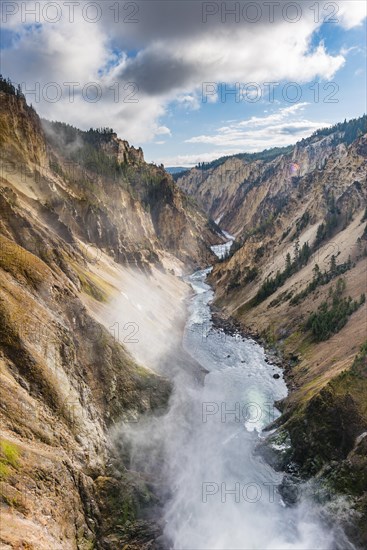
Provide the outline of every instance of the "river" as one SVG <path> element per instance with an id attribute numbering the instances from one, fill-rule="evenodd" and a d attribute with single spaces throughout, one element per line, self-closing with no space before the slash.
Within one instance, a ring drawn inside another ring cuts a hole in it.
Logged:
<path id="1" fill-rule="evenodd" d="M 281 369 L 266 362 L 263 348 L 251 339 L 225 333 L 214 328 L 211 321 L 210 303 L 214 293 L 205 280 L 209 269 L 193 273 L 188 279 L 195 293 L 191 301 L 184 337 L 184 348 L 208 371 L 203 386 L 192 384 L 177 391 L 176 399 L 181 405 L 172 407 L 176 414 L 183 414 L 177 419 L 176 429 L 166 448 L 173 493 L 165 508 L 166 534 L 175 549 L 197 550 L 202 549 L 277 549 L 336 549 L 333 533 L 322 527 L 318 510 L 306 502 L 291 508 L 286 506 L 277 490 L 282 478 L 254 452 L 264 427 L 279 415 L 273 403 L 288 394 Z"/>
<path id="2" fill-rule="evenodd" d="M 213 298 L 213 291 L 206 281 L 211 268 L 196 272 L 186 279 L 193 289 L 183 340 L 184 348 L 208 373 L 202 383 L 193 375 L 178 369 L 174 379 L 175 387 L 167 414 L 136 427 L 134 437 L 138 443 L 133 445 L 136 468 L 144 469 L 148 460 L 160 464 L 160 475 L 170 490 L 164 509 L 164 534 L 170 548 L 177 550 L 271 550 L 329 550 L 353 548 L 341 535 L 323 523 L 322 508 L 304 499 L 298 505 L 290 507 L 285 504 L 277 488 L 282 480 L 283 474 L 274 471 L 256 452 L 257 445 L 265 436 L 262 429 L 280 414 L 274 406 L 275 401 L 287 396 L 287 388 L 280 368 L 266 361 L 264 349 L 252 339 L 243 337 L 239 334 L 227 334 L 212 325 L 210 303 Z"/>

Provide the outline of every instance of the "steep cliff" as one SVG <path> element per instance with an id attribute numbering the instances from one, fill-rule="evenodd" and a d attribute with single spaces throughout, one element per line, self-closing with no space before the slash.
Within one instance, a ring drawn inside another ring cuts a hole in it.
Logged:
<path id="1" fill-rule="evenodd" d="M 0 361 L 2 390 L 0 456 L 1 546 L 5 548 L 53 549 L 128 548 L 160 548 L 158 519 L 146 517 L 145 507 L 157 508 L 159 501 L 152 482 L 137 472 L 129 472 L 117 459 L 111 439 L 114 426 L 121 421 L 135 422 L 144 414 L 158 414 L 168 403 L 171 386 L 162 337 L 182 314 L 187 289 L 177 276 L 196 265 L 206 265 L 212 254 L 207 244 L 218 239 L 203 213 L 194 208 L 162 168 L 145 164 L 141 150 L 131 147 L 109 130 L 83 132 L 69 126 L 41 121 L 32 107 L 7 83 L 2 82 L 0 102 L 1 188 L 0 203 Z M 130 327 L 140 332 L 141 341 L 131 338 Z M 153 360 L 145 368 L 138 361 L 152 356 Z M 150 311 L 139 303 L 146 296 Z M 115 327 L 129 329 L 121 336 Z M 128 285 L 135 291 L 126 295 Z"/>
<path id="2" fill-rule="evenodd" d="M 92 130 L 85 132 L 61 123 L 41 122 L 33 108 L 27 106 L 24 99 L 1 91 L 1 139 L 3 166 L 2 174 L 9 184 L 28 198 L 36 200 L 40 208 L 44 207 L 44 215 L 71 231 L 73 235 L 104 250 L 120 263 L 134 263 L 147 269 L 153 258 L 159 263 L 160 251 L 168 249 L 188 265 L 204 265 L 212 258 L 209 245 L 219 239 L 209 226 L 205 215 L 192 205 L 187 198 L 175 185 L 171 177 L 162 168 L 144 163 L 142 152 L 122 141 L 111 130 Z"/>
<path id="3" fill-rule="evenodd" d="M 267 223 L 269 218 L 283 212 L 289 202 L 289 211 L 293 205 L 292 198 L 303 193 L 303 189 L 298 189 L 299 181 L 305 181 L 306 175 L 314 175 L 323 171 L 332 156 L 336 163 L 347 154 L 347 149 L 353 139 L 362 135 L 366 124 L 366 117 L 348 123 L 344 123 L 319 133 L 290 147 L 266 151 L 251 155 L 239 155 L 194 168 L 177 179 L 178 186 L 195 199 L 202 208 L 215 220 L 220 220 L 221 226 L 240 240 L 249 232 L 255 231 L 260 224 Z"/>
<path id="4" fill-rule="evenodd" d="M 296 145 L 291 150 L 270 160 L 243 161 L 239 158 L 229 158 L 218 166 L 192 170 L 177 181 L 180 187 L 191 193 L 210 215 L 221 220 L 220 225 L 235 236 L 236 240 L 229 257 L 215 265 L 211 278 L 216 290 L 215 304 L 224 315 L 233 317 L 283 357 L 290 394 L 279 406 L 283 411 L 274 440 L 279 446 L 289 435 L 294 448 L 281 466 L 304 477 L 317 476 L 329 491 L 337 491 L 352 499 L 357 527 L 350 533 L 358 546 L 365 547 L 366 489 L 367 464 L 363 457 L 367 424 L 367 385 L 366 342 L 367 314 L 365 296 L 367 289 L 366 271 L 367 265 L 367 197 L 366 174 L 367 146 L 366 117 L 319 132 Z"/>

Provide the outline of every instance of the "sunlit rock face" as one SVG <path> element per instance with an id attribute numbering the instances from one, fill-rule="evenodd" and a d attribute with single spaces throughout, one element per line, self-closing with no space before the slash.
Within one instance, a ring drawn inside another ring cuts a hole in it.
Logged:
<path id="1" fill-rule="evenodd" d="M 341 181 L 337 164 L 341 163 L 340 169 L 347 164 L 357 171 L 356 180 L 362 184 L 364 178 L 363 161 L 354 154 L 346 142 L 344 132 L 336 132 L 330 135 L 317 136 L 301 141 L 288 151 L 270 160 L 243 160 L 232 156 L 215 168 L 194 168 L 178 179 L 177 183 L 184 191 L 195 198 L 200 206 L 215 220 L 220 220 L 221 226 L 235 236 L 240 237 L 246 229 L 252 230 L 273 213 L 280 217 L 286 213 L 286 207 L 288 203 L 292 214 L 302 207 L 302 200 L 309 196 L 311 188 L 318 193 L 314 202 L 315 214 L 321 214 L 316 208 L 323 208 L 325 201 L 322 186 L 318 182 L 322 171 L 324 181 L 328 174 L 333 179 L 332 183 L 342 189 L 353 183 L 352 173 L 346 173 L 346 167 Z M 285 227 L 289 220 L 285 220 Z M 359 156 L 363 159 L 363 154 Z"/>
<path id="2" fill-rule="evenodd" d="M 56 549 L 121 548 L 129 542 L 142 548 L 161 534 L 158 524 L 141 518 L 147 505 L 158 498 L 137 473 L 126 475 L 124 466 L 111 451 L 111 431 L 121 422 L 136 423 L 141 415 L 163 414 L 172 389 L 169 354 L 172 346 L 179 347 L 184 319 L 187 287 L 178 277 L 198 265 L 205 266 L 213 256 L 209 245 L 221 240 L 210 227 L 205 214 L 191 204 L 162 168 L 146 164 L 142 152 L 109 132 L 83 132 L 69 126 L 40 121 L 36 112 L 15 94 L 0 92 L 1 162 L 0 227 L 0 362 L 2 390 L 0 460 L 2 511 L 2 541 L 10 547 L 26 546 L 43 550 Z"/>
<path id="3" fill-rule="evenodd" d="M 0 92 L 2 100 L 0 114 L 3 131 L 1 136 L 3 169 L 2 174 L 16 189 L 45 207 L 44 216 L 53 217 L 54 225 L 61 224 L 72 231 L 73 235 L 102 249 L 113 256 L 116 262 L 134 264 L 139 268 L 149 270 L 150 264 L 159 262 L 163 251 L 169 250 L 188 265 L 204 266 L 213 258 L 209 246 L 219 241 L 218 236 L 209 225 L 205 214 L 187 199 L 163 168 L 144 162 L 143 152 L 121 139 L 110 129 L 84 132 L 65 124 L 40 121 L 34 109 L 28 106 L 22 97 Z"/>
<path id="4" fill-rule="evenodd" d="M 144 163 L 143 154 L 108 130 L 84 132 L 63 124 L 42 122 L 21 96 L 0 92 L 1 193 L 0 200 L 0 372 L 2 387 L 0 466 L 2 509 L 2 536 L 8 546 L 45 549 L 134 548 L 163 548 L 162 524 L 157 521 L 163 504 L 178 481 L 178 491 L 166 508 L 166 536 L 179 547 L 192 547 L 202 534 L 201 517 L 209 530 L 213 517 L 219 516 L 221 504 L 200 516 L 202 502 L 184 526 L 180 516 L 192 495 L 192 480 L 203 482 L 206 467 L 196 468 L 196 477 L 185 478 L 196 465 L 195 455 L 204 441 L 208 442 L 203 457 L 215 470 L 224 464 L 242 474 L 242 457 L 252 460 L 252 443 L 240 446 L 238 455 L 217 453 L 210 463 L 211 451 L 232 435 L 221 421 L 205 436 L 196 421 L 203 399 L 219 401 L 224 390 L 242 399 L 245 385 L 248 399 L 263 399 L 262 387 L 270 391 L 273 401 L 282 398 L 284 440 L 291 456 L 304 475 L 326 473 L 326 479 L 356 497 L 361 513 L 360 545 L 365 545 L 364 498 L 353 481 L 356 472 L 365 472 L 365 354 L 351 367 L 365 335 L 365 306 L 354 313 L 336 337 L 316 345 L 303 335 L 305 317 L 325 299 L 333 283 L 323 285 L 294 308 L 289 301 L 311 281 L 316 260 L 326 270 L 335 254 L 338 264 L 351 262 L 345 276 L 348 292 L 355 301 L 364 290 L 366 268 L 365 181 L 366 139 L 362 136 L 347 144 L 342 136 L 321 136 L 302 142 L 293 149 L 270 160 L 229 159 L 221 166 L 203 172 L 194 169 L 179 185 L 195 197 L 200 208 L 175 183 L 163 168 Z M 285 384 L 277 368 L 269 373 L 261 346 L 231 341 L 225 357 L 220 332 L 211 356 L 196 346 L 211 315 L 206 299 L 213 297 L 197 273 L 193 280 L 199 308 L 192 310 L 185 338 L 186 352 L 181 347 L 188 295 L 185 274 L 216 262 L 212 249 L 222 257 L 208 276 L 215 287 L 216 304 L 290 358 L 286 374 L 291 393 L 285 398 Z M 287 251 L 293 254 L 296 243 L 314 245 L 319 225 L 327 215 L 331 205 L 337 216 L 336 231 L 323 240 L 324 251 L 288 279 L 282 287 L 253 309 L 247 306 L 265 280 L 283 269 Z M 232 516 L 230 506 L 211 532 L 210 545 L 231 545 L 229 538 L 219 541 L 227 525 L 232 525 L 236 544 L 242 548 L 243 522 Z M 307 528 L 303 521 L 304 508 L 299 508 L 302 544 L 308 549 L 321 534 L 329 545 L 330 533 Z M 134 444 L 137 436 L 144 451 L 134 457 L 119 438 L 122 421 Z M 261 530 L 263 547 L 276 532 L 278 544 L 285 540 L 274 515 L 269 531 Z M 254 514 L 247 530 L 254 546 L 264 516 Z M 216 225 L 208 222 L 206 212 L 236 238 L 230 248 Z M 264 426 L 245 421 L 246 437 L 253 438 Z M 163 448 L 169 475 L 161 483 Z M 203 359 L 201 367 L 187 352 Z M 143 466 L 156 461 L 152 473 Z M 260 381 L 257 388 L 246 382 L 252 379 Z M 140 421 L 145 414 L 150 420 L 144 425 Z M 136 457 L 140 468 L 131 468 Z M 173 380 L 177 390 L 172 400 Z"/>
<path id="5" fill-rule="evenodd" d="M 112 132 L 109 136 L 109 139 L 105 141 L 102 141 L 100 145 L 102 150 L 111 158 L 114 158 L 119 163 L 139 164 L 144 162 L 144 157 L 142 149 L 131 146 L 129 144 L 126 140 L 119 139 L 116 133 Z"/>
<path id="6" fill-rule="evenodd" d="M 290 393 L 282 402 L 281 437 L 274 440 L 275 445 L 284 440 L 292 441 L 293 449 L 288 457 L 288 467 L 298 466 L 301 476 L 308 478 L 316 475 L 337 510 L 340 505 L 340 516 L 357 547 L 366 546 L 366 498 L 362 480 L 366 478 L 366 461 L 361 458 L 361 436 L 366 432 L 367 420 L 365 405 L 367 393 L 366 376 L 366 305 L 365 301 L 367 260 L 367 197 L 366 176 L 367 142 L 364 119 L 346 123 L 345 131 L 336 131 L 326 135 L 322 132 L 295 145 L 292 149 L 270 160 L 243 161 L 237 158 L 229 158 L 222 165 L 202 170 L 194 169 L 177 181 L 180 186 L 195 197 L 199 204 L 218 219 L 221 226 L 236 238 L 227 258 L 215 265 L 209 279 L 215 290 L 214 304 L 227 317 L 232 316 L 244 327 L 281 354 L 286 365 L 286 377 Z M 339 280 L 344 281 L 343 298 L 361 305 L 333 332 L 342 315 L 336 317 L 328 337 L 319 338 L 316 329 L 311 332 L 307 327 L 308 318 L 329 302 Z M 283 273 L 302 247 L 310 247 L 307 262 L 297 266 L 269 290 L 269 286 Z M 343 516 L 342 503 L 345 494 L 353 497 L 347 516 Z M 323 274 L 323 285 L 315 281 L 319 269 Z M 354 132 L 357 123 L 361 129 Z"/>

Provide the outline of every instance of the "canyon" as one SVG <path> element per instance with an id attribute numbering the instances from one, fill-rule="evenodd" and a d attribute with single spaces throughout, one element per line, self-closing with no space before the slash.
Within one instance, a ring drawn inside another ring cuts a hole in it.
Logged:
<path id="1" fill-rule="evenodd" d="M 1 94 L 0 127 L 1 154 L 0 237 L 1 383 L 2 387 L 1 482 L 2 518 L 1 540 L 4 548 L 99 548 L 118 548 L 128 543 L 139 548 L 158 537 L 156 523 L 144 517 L 144 510 L 158 499 L 152 488 L 139 472 L 128 472 L 117 455 L 111 435 L 116 423 L 136 422 L 143 413 L 161 415 L 172 391 L 170 354 L 172 346 L 180 348 L 180 329 L 185 319 L 185 300 L 189 291 L 181 279 L 182 273 L 204 266 L 214 258 L 209 245 L 218 242 L 218 236 L 202 211 L 193 206 L 162 168 L 144 162 L 142 151 L 132 148 L 109 130 L 82 132 L 69 126 L 41 121 L 33 108 L 7 83 L 3 83 Z M 201 368 L 188 358 L 187 364 L 200 373 Z"/>
<path id="2" fill-rule="evenodd" d="M 366 160 L 367 156 L 366 116 L 317 132 L 312 136 L 283 151 L 266 151 L 252 160 L 250 155 L 225 158 L 176 175 L 179 187 L 189 194 L 226 230 L 234 236 L 235 242 L 228 256 L 215 265 L 209 279 L 215 290 L 214 306 L 224 327 L 232 322 L 282 358 L 290 394 L 278 403 L 283 415 L 270 427 L 278 429 L 270 438 L 278 448 L 290 439 L 293 448 L 286 453 L 266 452 L 267 459 L 276 467 L 289 472 L 284 483 L 314 478 L 324 489 L 324 502 L 335 503 L 338 495 L 344 495 L 349 503 L 349 514 L 354 515 L 355 527 L 348 525 L 352 538 L 363 548 L 366 543 L 366 477 L 367 379 L 366 338 L 367 314 L 365 301 L 367 262 Z M 321 321 L 326 323 L 332 294 L 337 301 L 335 287 L 340 277 L 344 282 L 345 300 L 353 300 L 361 304 L 340 328 L 334 329 L 342 314 L 327 327 L 319 325 L 310 330 L 310 318 L 315 319 L 323 309 L 327 312 Z M 345 518 L 345 503 L 342 499 L 340 507 Z"/>
<path id="3" fill-rule="evenodd" d="M 232 468 L 241 472 L 241 452 L 256 453 L 280 475 L 278 495 L 303 535 L 290 548 L 310 544 L 306 527 L 293 518 L 304 511 L 304 500 L 296 498 L 297 487 L 315 483 L 320 490 L 319 502 L 340 525 L 344 536 L 360 549 L 367 542 L 367 408 L 366 322 L 367 204 L 366 174 L 367 142 L 365 117 L 320 132 L 290 148 L 252 158 L 236 156 L 170 176 L 163 167 L 145 163 L 142 149 L 134 148 L 108 128 L 84 131 L 65 124 L 43 120 L 9 82 L 2 81 L 0 100 L 1 191 L 0 198 L 0 302 L 1 428 L 0 471 L 2 528 L 0 540 L 3 548 L 56 549 L 139 549 L 190 548 L 200 527 L 192 518 L 195 505 L 187 515 L 190 528 L 184 533 L 180 521 L 191 485 L 183 474 L 186 463 L 202 481 L 195 461 L 204 431 L 199 418 L 202 401 L 243 400 L 244 376 L 260 377 L 278 412 L 258 427 L 259 442 L 253 429 L 246 435 L 249 446 L 240 447 Z M 232 343 L 217 365 L 239 370 L 232 380 L 225 371 L 212 372 L 197 339 L 206 325 L 218 341 L 212 353 L 225 353 L 220 339 L 223 329 Z M 315 323 L 334 301 L 347 309 L 337 333 L 323 325 L 327 338 L 318 341 Z M 208 446 L 236 433 L 238 426 L 217 423 L 207 435 Z M 322 526 L 316 532 L 331 549 L 329 535 Z M 219 514 L 216 505 L 201 517 L 206 526 L 211 513 Z M 222 259 L 215 256 L 218 244 L 225 248 Z M 214 530 L 210 544 L 222 544 Z M 221 397 L 222 383 L 231 393 Z M 241 338 L 241 349 L 230 339 Z M 257 545 L 255 530 L 249 543 Z M 233 544 L 239 548 L 242 531 Z M 288 544 L 278 532 L 278 543 Z M 261 544 L 272 544 L 264 535 Z"/>

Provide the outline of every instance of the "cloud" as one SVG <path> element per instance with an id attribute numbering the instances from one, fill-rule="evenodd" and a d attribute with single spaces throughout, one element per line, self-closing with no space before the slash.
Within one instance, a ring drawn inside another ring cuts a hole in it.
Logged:
<path id="1" fill-rule="evenodd" d="M 117 75 L 120 80 L 135 82 L 143 94 L 160 97 L 171 100 L 185 92 L 199 91 L 205 83 L 244 83 L 254 82 L 260 85 L 268 81 L 294 81 L 300 83 L 307 82 L 317 77 L 329 80 L 344 65 L 345 56 L 328 54 L 323 44 L 311 50 L 309 45 L 315 24 L 300 23 L 296 33 L 294 28 L 284 22 L 277 25 L 264 27 L 262 34 L 253 26 L 244 33 L 240 28 L 226 28 L 215 36 L 204 33 L 193 42 L 189 35 L 171 43 L 164 40 L 150 46 L 128 61 Z M 257 61 L 261 51 L 261 64 Z"/>
<path id="2" fill-rule="evenodd" d="M 128 61 L 122 69 L 120 74 L 118 75 L 121 80 L 129 82 L 135 82 L 143 93 L 151 96 L 162 95 L 168 92 L 170 93 L 182 90 L 200 80 L 200 65 L 193 63 L 181 56 L 176 55 L 179 52 L 168 52 L 165 46 L 154 47 L 154 46 L 139 53 L 138 56 Z"/>
<path id="3" fill-rule="evenodd" d="M 348 0 L 348 1 L 337 2 L 338 13 L 335 16 L 339 21 L 342 26 L 347 29 L 350 29 L 357 26 L 360 26 L 367 15 L 367 6 L 366 2 L 358 0 Z"/>
<path id="4" fill-rule="evenodd" d="M 302 16 L 298 22 L 290 23 L 284 16 L 284 0 L 275 11 L 274 21 L 270 23 L 266 3 L 258 2 L 262 12 L 262 19 L 255 24 L 241 18 L 237 23 L 232 15 L 222 22 L 222 3 L 213 3 L 219 12 L 203 18 L 203 9 L 208 3 L 187 0 L 167 1 L 155 0 L 130 3 L 107 0 L 99 4 L 102 18 L 93 24 L 89 22 L 81 2 L 75 9 L 74 22 L 65 16 L 65 5 L 60 22 L 50 23 L 43 18 L 39 23 L 25 25 L 21 9 L 8 17 L 4 27 L 14 34 L 14 41 L 7 39 L 7 46 L 3 56 L 2 71 L 16 82 L 26 82 L 29 89 L 38 82 L 41 88 L 39 102 L 30 99 L 42 116 L 65 121 L 83 128 L 94 126 L 113 126 L 122 137 L 140 144 L 154 139 L 161 134 L 160 120 L 172 103 L 193 110 L 200 108 L 200 96 L 203 82 L 237 83 L 280 81 L 308 82 L 316 78 L 332 79 L 345 62 L 345 51 L 332 56 L 321 41 L 315 46 L 311 45 L 315 31 L 321 26 L 325 13 L 315 23 L 314 2 L 306 0 L 302 1 Z M 339 5 L 339 24 L 347 29 L 360 25 L 365 15 L 364 2 L 340 0 Z M 56 82 L 64 92 L 58 102 L 51 102 L 42 94 L 49 82 Z M 102 89 L 101 98 L 96 104 L 86 99 L 83 88 L 94 82 Z M 65 83 L 78 82 L 72 103 L 66 92 Z M 18 4 L 32 7 L 36 3 L 29 1 Z M 219 99 L 214 93 L 208 100 L 213 103 Z M 137 13 L 131 13 L 131 5 L 138 8 Z M 116 89 L 120 94 L 116 102 Z M 297 131 L 291 128 L 282 132 Z"/>
<path id="5" fill-rule="evenodd" d="M 175 160 L 180 163 L 194 163 L 211 160 L 225 154 L 235 154 L 241 152 L 256 152 L 269 148 L 287 146 L 307 137 L 316 130 L 331 125 L 324 121 L 311 121 L 304 117 L 303 111 L 308 103 L 301 103 L 293 106 L 280 109 L 276 112 L 262 117 L 252 117 L 246 120 L 235 121 L 219 128 L 212 134 L 195 136 L 186 140 L 186 143 L 212 145 L 218 147 L 217 151 L 185 157 L 180 157 L 168 160 L 171 164 Z"/>
<path id="6" fill-rule="evenodd" d="M 156 131 L 156 135 L 166 135 L 171 136 L 171 131 L 168 127 L 164 126 L 159 126 Z"/>
<path id="7" fill-rule="evenodd" d="M 184 94 L 176 97 L 176 103 L 180 106 L 186 109 L 191 110 L 198 110 L 200 107 L 200 96 L 197 94 Z"/>

